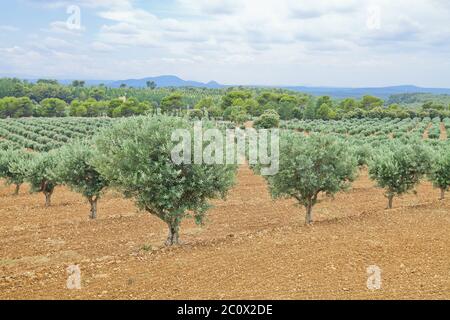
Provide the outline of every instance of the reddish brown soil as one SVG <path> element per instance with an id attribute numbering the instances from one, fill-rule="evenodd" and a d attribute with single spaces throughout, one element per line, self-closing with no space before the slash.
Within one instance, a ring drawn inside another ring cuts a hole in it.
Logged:
<path id="1" fill-rule="evenodd" d="M 425 130 L 423 134 L 423 139 L 427 140 L 429 137 L 429 131 L 430 129 L 433 125 L 431 122 Z"/>
<path id="2" fill-rule="evenodd" d="M 216 201 L 205 227 L 199 227 L 189 220 L 182 225 L 181 234 L 184 245 L 176 248 L 165 248 L 161 246 L 166 236 L 166 227 L 162 222 L 146 213 L 137 211 L 132 202 L 109 192 L 99 203 L 99 217 L 97 221 L 88 220 L 89 205 L 78 195 L 60 187 L 54 194 L 53 207 L 44 209 L 42 194 L 29 195 L 24 189 L 18 197 L 12 197 L 13 187 L 0 189 L 0 299 L 109 299 L 166 299 L 179 298 L 220 299 L 224 298 L 287 299 L 385 299 L 389 298 L 412 299 L 450 299 L 450 200 L 438 201 L 439 193 L 427 182 L 419 186 L 417 195 L 411 194 L 394 201 L 395 210 L 384 211 L 387 202 L 382 191 L 375 188 L 364 170 L 349 193 L 337 195 L 335 199 L 325 198 L 315 209 L 316 224 L 311 227 L 304 226 L 304 211 L 291 200 L 271 201 L 264 180 L 256 176 L 246 167 L 241 167 L 238 177 L 238 183 L 226 201 Z M 374 292 L 366 288 L 367 277 L 366 270 L 369 265 L 378 265 L 382 270 L 382 289 Z M 82 290 L 67 290 L 66 285 L 66 268 L 72 264 L 78 264 L 81 270 Z"/>
<path id="3" fill-rule="evenodd" d="M 441 122 L 440 127 L 441 131 L 441 135 L 440 139 L 443 140 L 447 140 L 448 137 L 446 128 L 444 124 L 444 123 Z"/>
<path id="4" fill-rule="evenodd" d="M 245 128 L 253 128 L 253 126 L 254 122 L 252 121 L 248 121 L 244 123 Z"/>

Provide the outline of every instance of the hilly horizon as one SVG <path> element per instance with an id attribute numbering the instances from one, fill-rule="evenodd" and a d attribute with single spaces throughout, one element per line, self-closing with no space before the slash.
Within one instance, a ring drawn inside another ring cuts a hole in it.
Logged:
<path id="1" fill-rule="evenodd" d="M 321 86 L 298 86 L 294 85 L 290 86 L 262 85 L 225 85 L 213 80 L 206 82 L 202 82 L 189 80 L 185 80 L 175 75 L 163 75 L 161 76 L 148 77 L 137 79 L 113 80 L 86 80 L 86 85 L 90 86 L 102 84 L 112 88 L 118 88 L 124 83 L 127 87 L 142 88 L 147 87 L 147 82 L 151 81 L 155 82 L 157 86 L 162 88 L 169 87 L 181 88 L 182 87 L 189 87 L 215 89 L 220 89 L 239 86 L 245 87 L 268 88 L 280 88 L 310 94 L 314 96 L 330 96 L 334 98 L 344 98 L 353 97 L 360 98 L 366 95 L 371 95 L 383 98 L 388 98 L 392 95 L 403 94 L 424 93 L 440 95 L 450 95 L 450 88 L 426 88 L 413 85 L 404 85 L 377 87 L 343 87 Z M 74 80 L 64 79 L 58 79 L 59 82 L 66 85 L 70 84 Z M 27 79 L 33 82 L 38 81 L 35 79 Z"/>
<path id="2" fill-rule="evenodd" d="M 158 87 L 203 87 L 213 89 L 227 87 L 224 85 L 222 85 L 215 81 L 211 81 L 207 83 L 182 79 L 177 76 L 171 75 L 161 75 L 163 76 L 149 77 L 138 79 L 132 79 L 113 81 L 107 84 L 109 87 L 118 88 L 121 84 L 125 84 L 130 87 L 146 87 L 148 81 L 154 81 Z"/>

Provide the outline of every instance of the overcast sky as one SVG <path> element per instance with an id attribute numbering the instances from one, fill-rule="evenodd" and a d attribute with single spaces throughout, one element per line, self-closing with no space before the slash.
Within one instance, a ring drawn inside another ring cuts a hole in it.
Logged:
<path id="1" fill-rule="evenodd" d="M 172 74 L 190 80 L 206 81 L 213 80 L 227 84 L 346 86 L 382 86 L 408 84 L 432 87 L 450 87 L 450 1 L 442 0 L 216 0 L 71 0 L 67 1 L 29 0 L 0 1 L 0 75 L 51 77 L 63 79 L 123 79 Z"/>

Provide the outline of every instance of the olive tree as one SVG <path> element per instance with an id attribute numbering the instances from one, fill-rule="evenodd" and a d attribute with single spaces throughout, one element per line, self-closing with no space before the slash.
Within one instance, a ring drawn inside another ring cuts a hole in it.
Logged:
<path id="1" fill-rule="evenodd" d="M 52 170 L 58 165 L 58 157 L 57 150 L 53 150 L 46 153 L 40 153 L 33 157 L 31 161 L 25 162 L 19 162 L 14 165 L 14 170 L 23 174 L 26 175 L 26 180 L 30 183 L 32 192 L 42 192 L 45 196 L 45 203 L 46 207 L 51 206 L 51 198 L 58 183 Z"/>
<path id="2" fill-rule="evenodd" d="M 439 188 L 441 191 L 441 195 L 440 199 L 444 200 L 445 196 L 445 192 L 449 190 L 450 186 L 450 150 L 447 146 L 440 148 L 437 152 L 437 154 L 433 160 L 429 177 L 435 187 Z"/>
<path id="3" fill-rule="evenodd" d="M 60 183 L 66 185 L 72 190 L 81 194 L 88 200 L 91 207 L 90 212 L 90 219 L 96 219 L 97 215 L 97 204 L 102 191 L 107 187 L 108 183 L 106 179 L 102 177 L 92 163 L 95 153 L 95 148 L 89 145 L 85 142 L 75 142 L 61 148 L 58 153 L 58 164 L 52 171 L 56 180 Z"/>
<path id="4" fill-rule="evenodd" d="M 375 151 L 369 165 L 369 176 L 376 182 L 378 187 L 385 189 L 385 193 L 388 200 L 388 209 L 393 209 L 393 197 L 401 195 L 413 190 L 419 183 L 428 170 L 430 165 L 430 153 L 427 147 L 420 141 L 413 141 L 407 144 L 395 141 L 393 141 L 381 147 Z"/>
<path id="5" fill-rule="evenodd" d="M 370 145 L 368 144 L 364 144 L 360 145 L 357 145 L 353 147 L 353 151 L 355 156 L 357 160 L 357 163 L 359 167 L 363 167 L 367 165 L 370 160 L 373 151 Z"/>
<path id="6" fill-rule="evenodd" d="M 289 132 L 280 136 L 280 147 L 279 170 L 277 174 L 266 177 L 268 181 L 271 193 L 274 198 L 295 198 L 301 206 L 302 204 L 306 209 L 306 224 L 310 225 L 313 221 L 312 211 L 314 206 L 318 201 L 318 197 L 321 192 L 331 197 L 339 191 L 345 191 L 356 177 L 357 167 L 356 160 L 353 154 L 349 149 L 346 144 L 331 136 L 313 135 L 306 137 L 297 133 Z"/>
<path id="7" fill-rule="evenodd" d="M 173 160 L 172 153 L 180 143 L 172 140 L 172 135 L 179 130 L 184 130 L 189 136 L 182 143 L 188 150 L 183 157 L 190 155 L 195 142 L 192 124 L 186 119 L 163 116 L 154 117 L 140 117 L 123 120 L 102 133 L 96 139 L 98 153 L 95 159 L 95 165 L 98 171 L 115 187 L 122 191 L 126 197 L 134 198 L 138 207 L 145 210 L 165 222 L 169 229 L 166 245 L 179 244 L 179 232 L 180 222 L 187 217 L 193 217 L 197 223 L 201 224 L 210 206 L 208 200 L 214 198 L 223 198 L 234 183 L 236 169 L 235 165 L 197 163 L 179 162 Z"/>
<path id="8" fill-rule="evenodd" d="M 20 190 L 20 186 L 24 183 L 26 179 L 26 175 L 24 171 L 16 170 L 14 168 L 17 163 L 26 163 L 32 160 L 32 154 L 21 149 L 19 150 L 0 150 L 0 178 L 4 178 L 8 185 L 15 185 L 15 190 L 14 195 L 18 195 Z"/>

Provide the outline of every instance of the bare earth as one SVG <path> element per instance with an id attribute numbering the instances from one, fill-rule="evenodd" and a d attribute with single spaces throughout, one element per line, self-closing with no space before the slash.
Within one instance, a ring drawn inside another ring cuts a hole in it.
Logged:
<path id="1" fill-rule="evenodd" d="M 417 195 L 411 194 L 394 201 L 395 210 L 384 211 L 387 202 L 382 191 L 375 188 L 364 170 L 349 193 L 337 195 L 335 199 L 324 199 L 315 209 L 316 224 L 311 227 L 304 226 L 304 210 L 290 200 L 271 201 L 263 178 L 255 176 L 247 167 L 241 167 L 238 177 L 238 183 L 226 201 L 217 201 L 204 227 L 198 227 L 191 220 L 183 224 L 180 234 L 185 245 L 175 248 L 165 248 L 161 246 L 166 236 L 166 226 L 157 219 L 144 212 L 137 211 L 132 202 L 109 192 L 99 203 L 99 217 L 97 221 L 88 220 L 89 205 L 78 195 L 63 188 L 56 189 L 51 209 L 43 208 L 43 195 L 29 195 L 25 187 L 18 197 L 11 196 L 14 187 L 0 187 L 0 299 L 255 299 L 450 299 L 450 200 L 438 201 L 439 192 L 426 182 L 419 187 Z M 367 289 L 367 266 L 376 265 L 382 269 L 382 288 L 373 292 Z M 81 290 L 66 289 L 67 267 L 73 264 L 80 265 L 82 284 Z"/>
<path id="2" fill-rule="evenodd" d="M 447 140 L 448 136 L 446 128 L 444 123 L 442 122 L 441 123 L 440 125 L 441 133 L 440 139 L 443 140 Z"/>

